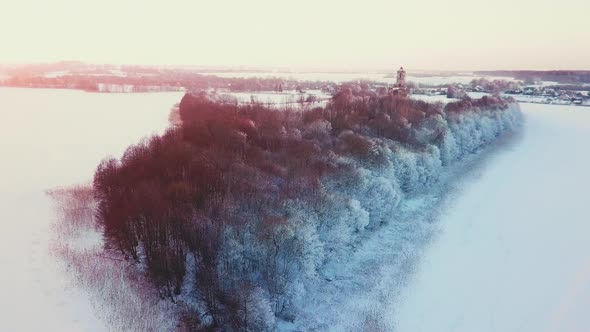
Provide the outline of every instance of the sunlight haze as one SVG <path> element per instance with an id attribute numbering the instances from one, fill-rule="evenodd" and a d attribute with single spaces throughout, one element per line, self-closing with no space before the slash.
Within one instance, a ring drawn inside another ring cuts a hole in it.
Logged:
<path id="1" fill-rule="evenodd" d="M 460 70 L 493 69 L 590 69 L 589 22 L 587 18 L 590 4 L 583 0 L 545 1 L 532 0 L 512 1 L 505 0 L 489 1 L 452 0 L 448 1 L 387 1 L 373 0 L 357 2 L 299 0 L 287 2 L 265 0 L 243 1 L 147 1 L 125 0 L 86 1 L 64 0 L 24 0 L 20 1 L 2 1 L 0 8 L 0 63 L 45 62 L 64 60 L 76 60 L 100 63 L 166 64 L 171 65 L 298 67 L 353 69 L 387 68 L 398 65 L 419 69 Z"/>

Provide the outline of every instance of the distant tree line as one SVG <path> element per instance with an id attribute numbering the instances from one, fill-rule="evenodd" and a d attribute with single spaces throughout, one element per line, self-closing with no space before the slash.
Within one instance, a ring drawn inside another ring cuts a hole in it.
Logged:
<path id="1" fill-rule="evenodd" d="M 160 69 L 147 67 L 124 66 L 119 69 L 113 66 L 87 67 L 83 64 L 69 65 L 63 65 L 33 65 L 5 70 L 5 74 L 9 77 L 0 83 L 5 86 L 41 88 L 64 88 L 98 92 L 110 92 L 114 91 L 123 92 L 170 91 L 176 91 L 180 89 L 192 90 L 225 89 L 232 92 L 243 92 L 296 90 L 300 91 L 312 89 L 334 90 L 336 83 L 287 80 L 279 78 L 230 78 L 206 75 L 189 70 L 177 69 Z M 127 90 L 115 88 L 117 86 L 127 86 Z M 116 76 L 113 71 L 121 71 Z M 100 89 L 105 86 L 107 87 L 106 91 Z M 64 71 L 54 71 L 59 69 Z"/>

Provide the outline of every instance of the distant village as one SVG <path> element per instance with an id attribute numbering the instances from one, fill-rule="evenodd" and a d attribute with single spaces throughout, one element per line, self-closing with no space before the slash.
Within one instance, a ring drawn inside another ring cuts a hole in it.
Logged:
<path id="1" fill-rule="evenodd" d="M 578 91 L 562 90 L 558 88 L 540 87 L 533 87 L 525 87 L 504 92 L 506 94 L 528 96 L 533 96 L 542 98 L 545 103 L 550 104 L 559 104 L 590 105 L 590 91 Z"/>
<path id="2" fill-rule="evenodd" d="M 541 81 L 531 84 L 527 84 L 523 81 L 500 79 L 492 80 L 484 78 L 473 79 L 469 84 L 463 84 L 459 83 L 442 86 L 427 88 L 416 88 L 411 92 L 415 94 L 436 95 L 445 95 L 450 98 L 462 98 L 469 95 L 472 96 L 482 94 L 498 94 L 510 96 L 521 102 L 526 102 L 552 104 L 571 105 L 590 106 L 590 84 L 586 85 L 576 85 L 560 84 L 552 81 L 550 85 Z"/>

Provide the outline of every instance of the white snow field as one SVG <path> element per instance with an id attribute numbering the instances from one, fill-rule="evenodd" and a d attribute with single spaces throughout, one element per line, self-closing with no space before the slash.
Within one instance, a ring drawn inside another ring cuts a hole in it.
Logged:
<path id="1" fill-rule="evenodd" d="M 318 81 L 342 83 L 350 81 L 367 80 L 378 82 L 391 84 L 395 82 L 395 77 L 387 77 L 388 75 L 382 72 L 341 72 L 284 72 L 279 71 L 275 72 L 247 72 L 234 71 L 232 72 L 202 72 L 203 75 L 211 75 L 220 77 L 247 78 L 275 78 L 290 79 L 304 81 Z M 473 79 L 482 78 L 486 78 L 492 80 L 496 79 L 501 80 L 516 81 L 511 77 L 476 75 L 472 73 L 456 73 L 452 75 L 442 76 L 435 74 L 431 74 L 415 76 L 408 75 L 406 80 L 419 84 L 425 84 L 440 85 L 452 83 L 456 83 L 469 84 Z M 391 73 L 394 73 L 397 69 L 392 68 Z"/>
<path id="2" fill-rule="evenodd" d="M 520 104 L 526 118 L 523 135 L 494 152 L 461 182 L 461 186 L 441 209 L 443 214 L 432 224 L 431 203 L 440 199 L 437 193 L 406 203 L 404 209 L 422 221 L 396 223 L 369 239 L 358 251 L 327 270 L 328 285 L 305 298 L 309 306 L 297 324 L 282 324 L 282 330 L 319 326 L 319 330 L 390 330 L 414 332 L 429 331 L 585 331 L 590 324 L 590 317 L 584 311 L 590 304 L 590 219 L 586 210 L 590 200 L 585 190 L 590 185 L 590 158 L 585 147 L 590 136 L 590 110 L 581 107 L 537 104 Z M 98 163 L 108 155 L 119 157 L 128 146 L 149 134 L 162 132 L 167 126 L 169 109 L 181 99 L 182 93 L 114 94 L 96 94 L 65 90 L 0 88 L 0 226 L 0 331 L 108 331 L 108 327 L 84 290 L 78 289 L 49 252 L 50 228 L 54 215 L 50 199 L 43 191 L 58 187 L 89 182 Z M 320 325 L 328 320 L 332 325 Z"/>
<path id="3" fill-rule="evenodd" d="M 182 93 L 120 94 L 95 94 L 69 90 L 27 89 L 0 88 L 0 203 L 0 331 L 107 331 L 107 326 L 93 308 L 85 292 L 74 287 L 55 258 L 49 254 L 50 225 L 54 217 L 51 200 L 43 191 L 57 187 L 91 182 L 95 168 L 102 159 L 110 154 L 119 158 L 127 146 L 152 133 L 162 132 L 168 125 L 168 115 L 171 107 L 180 100 Z"/>
<path id="4" fill-rule="evenodd" d="M 587 312 L 590 305 L 590 198 L 590 154 L 587 146 L 590 139 L 590 110 L 581 107 L 531 104 L 520 104 L 526 120 L 521 138 L 511 146 L 494 154 L 477 173 L 476 178 L 465 181 L 462 188 L 441 216 L 437 227 L 440 231 L 420 256 L 414 272 L 403 289 L 399 301 L 393 301 L 386 312 L 396 331 L 404 332 L 439 331 L 471 332 L 502 331 L 589 331 L 590 317 Z"/>

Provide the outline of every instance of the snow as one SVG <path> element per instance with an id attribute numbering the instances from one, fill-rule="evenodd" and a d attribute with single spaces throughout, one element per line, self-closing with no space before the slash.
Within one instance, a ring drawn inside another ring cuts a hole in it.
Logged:
<path id="1" fill-rule="evenodd" d="M 43 75 L 43 77 L 50 78 L 55 78 L 63 76 L 70 75 L 71 73 L 72 72 L 65 70 L 67 71 L 56 71 L 48 72 Z"/>
<path id="2" fill-rule="evenodd" d="M 166 128 L 169 109 L 182 98 L 182 93 L 114 94 L 96 94 L 67 90 L 0 88 L 0 113 L 2 117 L 0 124 L 0 153 L 2 157 L 0 176 L 0 198 L 2 202 L 0 213 L 0 265 L 2 269 L 0 276 L 0 313 L 0 331 L 106 331 L 107 327 L 99 318 L 85 292 L 73 287 L 66 274 L 55 259 L 48 252 L 50 228 L 54 216 L 50 199 L 43 191 L 60 186 L 90 182 L 97 163 L 108 155 L 120 156 L 128 145 L 151 133 L 161 132 Z"/>
<path id="3" fill-rule="evenodd" d="M 380 73 L 373 73 L 369 72 L 361 73 L 313 72 L 243 72 L 236 71 L 232 72 L 208 72 L 203 74 L 229 78 L 274 78 L 274 77 L 286 79 L 290 79 L 302 81 L 327 81 L 339 83 L 354 80 L 394 81 L 392 78 L 385 78 L 386 74 Z"/>
<path id="4" fill-rule="evenodd" d="M 515 95 L 511 97 L 520 102 L 529 103 L 541 103 L 550 104 L 567 105 L 571 105 L 572 101 L 567 97 L 563 99 L 558 98 L 554 97 L 530 95 Z"/>
<path id="5" fill-rule="evenodd" d="M 306 105 L 313 107 L 322 106 L 326 106 L 327 100 L 331 98 L 331 95 L 320 90 L 308 90 L 301 94 L 295 91 L 279 92 L 241 92 L 219 93 L 217 95 L 235 97 L 238 103 L 249 103 L 253 100 L 270 106 L 274 105 L 279 107 L 288 105 L 297 106 L 298 102 L 302 95 L 305 100 L 310 96 L 316 97 L 318 101 L 313 103 L 307 103 Z M 411 98 L 431 103 L 435 103 L 440 102 L 445 104 L 459 99 L 448 98 L 446 95 L 424 95 L 412 94 Z"/>
<path id="6" fill-rule="evenodd" d="M 312 325 L 321 321 L 333 321 L 334 325 L 318 327 L 324 330 L 358 329 L 373 318 L 402 331 L 581 331 L 590 325 L 590 317 L 584 313 L 590 302 L 590 263 L 586 206 L 589 202 L 585 190 L 590 184 L 590 158 L 583 147 L 590 136 L 590 111 L 582 107 L 522 103 L 526 123 L 522 136 L 493 154 L 461 184 L 461 190 L 454 190 L 451 199 L 442 201 L 439 192 L 404 201 L 398 219 L 366 241 L 349 255 L 327 267 L 321 277 L 331 280 L 301 300 L 309 304 L 296 324 L 280 322 L 281 331 Z M 169 109 L 181 99 L 182 93 L 96 94 L 65 90 L 0 88 L 1 135 L 0 210 L 0 286 L 2 293 L 0 300 L 0 331 L 105 331 L 109 328 L 99 317 L 85 291 L 74 288 L 58 262 L 48 252 L 50 228 L 53 217 L 50 199 L 43 193 L 47 189 L 90 181 L 96 165 L 107 155 L 120 156 L 128 145 L 151 133 L 161 132 L 166 128 Z M 438 206 L 444 213 L 438 218 Z"/>
<path id="7" fill-rule="evenodd" d="M 590 185 L 590 157 L 584 147 L 590 136 L 590 113 L 587 109 L 572 106 L 521 104 L 525 119 L 525 127 L 521 138 L 512 145 L 493 156 L 477 174 L 467 181 L 439 221 L 440 232 L 421 256 L 415 272 L 399 297 L 389 303 L 386 318 L 400 331 L 586 331 L 590 325 L 590 317 L 586 312 L 590 302 L 590 251 L 587 189 Z"/>
<path id="8" fill-rule="evenodd" d="M 445 95 L 425 95 L 414 94 L 410 95 L 410 98 L 418 100 L 420 100 L 431 103 L 435 103 L 439 102 L 446 105 L 446 104 L 451 102 L 453 101 L 457 101 L 460 99 L 450 98 L 449 98 Z"/>
<path id="9" fill-rule="evenodd" d="M 308 90 L 303 93 L 299 93 L 295 91 L 277 92 L 235 92 L 227 93 L 227 95 L 235 97 L 239 103 L 249 103 L 253 100 L 265 104 L 283 106 L 293 104 L 297 104 L 298 100 L 302 97 L 305 99 L 310 96 L 316 97 L 318 101 L 314 106 L 320 106 L 326 103 L 325 102 L 320 104 L 319 101 L 325 101 L 331 97 L 331 95 L 325 93 L 320 90 Z"/>
<path id="10" fill-rule="evenodd" d="M 339 237 L 344 234 L 342 225 L 354 225 L 354 219 L 362 220 L 358 214 L 353 217 L 323 209 L 332 224 L 331 229 L 320 229 L 318 233 L 331 256 L 318 270 L 318 278 L 309 282 L 305 294 L 294 302 L 298 310 L 295 322 L 296 330 L 357 331 L 367 324 L 376 325 L 366 330 L 379 330 L 387 322 L 386 317 L 390 312 L 382 310 L 397 297 L 423 248 L 433 234 L 439 212 L 452 197 L 448 193 L 456 181 L 464 177 L 465 173 L 485 159 L 485 151 L 492 151 L 521 128 L 521 118 L 518 105 L 512 104 L 504 111 L 478 110 L 432 118 L 416 128 L 417 139 L 426 143 L 434 128 L 447 128 L 446 138 L 440 147 L 431 146 L 421 151 L 405 150 L 401 148 L 384 153 L 391 162 L 391 168 L 370 171 L 360 168 L 363 181 L 350 188 L 339 187 L 338 192 L 357 200 L 359 211 L 369 212 L 371 226 L 351 242 L 349 236 Z M 342 247 L 349 242 L 351 247 Z M 310 216 L 304 220 L 314 220 Z M 329 223 L 323 220 L 320 225 Z"/>
<path id="11" fill-rule="evenodd" d="M 388 73 L 364 72 L 344 72 L 346 73 L 330 72 L 243 72 L 235 71 L 233 72 L 204 72 L 203 75 L 212 75 L 220 77 L 233 78 L 277 78 L 290 79 L 302 81 L 327 81 L 339 83 L 351 81 L 366 80 L 390 84 L 395 83 L 395 77 L 387 77 Z M 492 80 L 501 80 L 516 81 L 511 77 L 503 77 L 474 75 L 470 73 L 464 73 L 460 74 L 444 76 L 433 74 L 416 76 L 408 75 L 407 80 L 418 84 L 439 85 L 454 83 L 468 84 L 474 79 L 483 77 Z M 394 73 L 397 69 L 392 69 L 390 75 Z"/>

